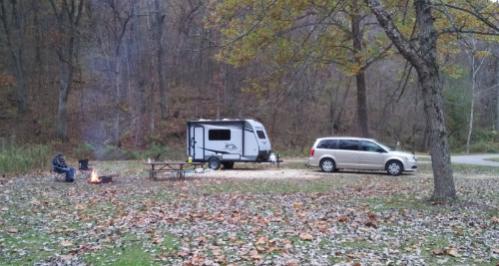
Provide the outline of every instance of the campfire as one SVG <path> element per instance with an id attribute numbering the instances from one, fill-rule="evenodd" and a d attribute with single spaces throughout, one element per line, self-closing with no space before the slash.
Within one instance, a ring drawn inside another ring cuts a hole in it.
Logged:
<path id="1" fill-rule="evenodd" d="M 94 184 L 108 183 L 112 182 L 112 175 L 109 175 L 99 176 L 96 170 L 94 168 L 91 173 L 90 178 L 88 181 L 89 183 Z"/>

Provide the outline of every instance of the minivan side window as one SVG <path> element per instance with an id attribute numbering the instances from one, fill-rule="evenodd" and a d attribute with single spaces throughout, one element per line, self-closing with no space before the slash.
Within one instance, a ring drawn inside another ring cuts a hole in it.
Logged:
<path id="1" fill-rule="evenodd" d="M 335 140 L 325 139 L 327 140 L 322 140 L 317 146 L 317 148 L 322 149 L 337 149 L 338 147 L 338 142 L 339 141 Z"/>
<path id="2" fill-rule="evenodd" d="M 339 140 L 339 148 L 343 150 L 359 150 L 359 141 L 355 140 Z"/>
<path id="3" fill-rule="evenodd" d="M 230 140 L 231 138 L 231 132 L 230 130 L 220 129 L 213 129 L 209 130 L 209 140 L 218 141 L 223 141 Z"/>
<path id="4" fill-rule="evenodd" d="M 372 142 L 368 141 L 361 141 L 360 150 L 364 151 L 368 151 L 375 152 L 383 151 L 383 149 L 378 145 Z"/>

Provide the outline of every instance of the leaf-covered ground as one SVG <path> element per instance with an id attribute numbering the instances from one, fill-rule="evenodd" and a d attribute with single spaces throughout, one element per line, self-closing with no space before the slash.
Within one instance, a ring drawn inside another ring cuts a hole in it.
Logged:
<path id="1" fill-rule="evenodd" d="M 96 164 L 101 172 L 120 172 L 112 184 L 92 185 L 80 178 L 73 184 L 55 182 L 47 175 L 40 174 L 0 181 L 0 265 L 277 265 L 432 265 L 436 264 L 495 265 L 499 264 L 499 172 L 494 169 L 459 167 L 456 171 L 459 200 L 446 205 L 438 205 L 427 200 L 433 183 L 427 168 L 416 174 L 397 177 L 368 173 L 335 173 L 325 177 L 310 179 L 259 179 L 255 180 L 192 178 L 182 181 L 148 181 L 139 162 L 107 162 Z"/>

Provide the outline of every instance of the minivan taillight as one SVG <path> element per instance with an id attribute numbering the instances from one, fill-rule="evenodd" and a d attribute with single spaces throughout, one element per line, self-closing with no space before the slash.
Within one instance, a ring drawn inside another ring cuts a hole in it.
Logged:
<path id="1" fill-rule="evenodd" d="M 315 152 L 315 149 L 312 147 L 310 150 L 309 155 L 310 153 L 310 157 L 313 157 Z"/>

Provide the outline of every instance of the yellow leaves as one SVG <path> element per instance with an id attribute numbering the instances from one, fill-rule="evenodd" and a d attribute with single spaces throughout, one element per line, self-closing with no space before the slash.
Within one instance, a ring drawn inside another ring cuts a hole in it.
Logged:
<path id="1" fill-rule="evenodd" d="M 14 234 L 18 233 L 18 229 L 14 227 L 10 227 L 5 230 L 9 233 Z"/>
<path id="2" fill-rule="evenodd" d="M 307 233 L 300 233 L 299 236 L 300 239 L 304 241 L 311 241 L 313 240 L 313 236 L 311 234 Z"/>
<path id="3" fill-rule="evenodd" d="M 490 51 L 486 50 L 482 50 L 484 51 L 476 51 L 474 56 L 479 59 L 481 58 L 488 57 L 492 55 Z"/>
<path id="4" fill-rule="evenodd" d="M 11 75 L 3 73 L 0 73 L 0 88 L 2 87 L 13 86 L 15 83 L 15 77 Z"/>
<path id="5" fill-rule="evenodd" d="M 441 67 L 441 71 L 446 74 L 452 78 L 456 79 L 461 77 L 464 73 L 464 69 L 459 65 L 455 64 L 442 64 Z"/>
<path id="6" fill-rule="evenodd" d="M 64 240 L 60 242 L 60 245 L 63 247 L 69 247 L 73 246 L 73 243 L 71 241 L 67 240 Z"/>
<path id="7" fill-rule="evenodd" d="M 454 257 L 461 257 L 461 256 L 458 252 L 458 250 L 454 247 L 451 246 L 443 249 L 440 249 L 440 248 L 432 250 L 432 254 L 435 255 L 441 256 L 442 255 L 446 255 Z"/>

